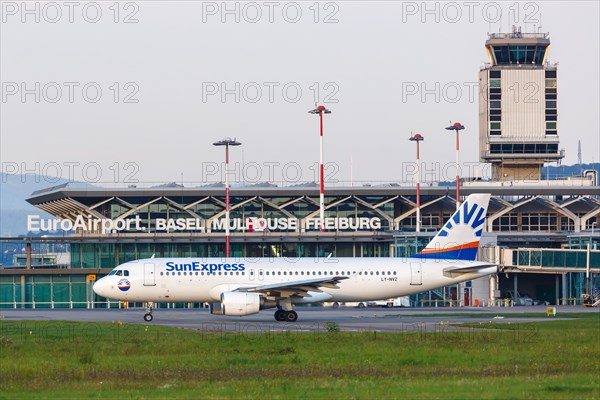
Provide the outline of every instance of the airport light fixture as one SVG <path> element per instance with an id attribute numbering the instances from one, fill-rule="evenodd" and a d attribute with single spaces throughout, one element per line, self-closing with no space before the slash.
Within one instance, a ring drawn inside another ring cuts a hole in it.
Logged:
<path id="1" fill-rule="evenodd" d="M 414 141 L 416 144 L 416 232 L 420 232 L 421 224 L 420 201 L 420 141 L 424 140 L 423 136 L 419 134 L 410 135 L 409 141 Z"/>
<path id="2" fill-rule="evenodd" d="M 319 169 L 320 191 L 320 229 L 322 233 L 324 230 L 324 212 L 325 208 L 324 203 L 324 175 L 323 152 L 323 114 L 329 114 L 332 112 L 322 105 L 321 105 L 310 111 L 307 111 L 312 114 L 318 114 L 320 118 L 320 154 Z"/>
<path id="3" fill-rule="evenodd" d="M 460 178 L 459 173 L 460 169 L 459 164 L 459 131 L 466 129 L 460 122 L 456 122 L 453 124 L 445 128 L 447 130 L 456 132 L 456 166 L 457 170 L 456 174 L 456 204 L 457 210 L 460 206 Z"/>
<path id="4" fill-rule="evenodd" d="M 238 146 L 242 144 L 236 140 L 236 139 L 227 138 L 213 143 L 214 146 L 225 146 L 225 190 L 226 194 L 225 203 L 225 235 L 226 239 L 225 248 L 225 257 L 228 258 L 230 257 L 230 226 L 229 203 L 229 146 Z"/>

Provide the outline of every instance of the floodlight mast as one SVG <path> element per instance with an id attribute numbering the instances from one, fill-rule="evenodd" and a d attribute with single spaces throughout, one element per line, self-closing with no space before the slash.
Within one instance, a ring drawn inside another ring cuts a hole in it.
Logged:
<path id="1" fill-rule="evenodd" d="M 319 161 L 320 199 L 319 203 L 320 209 L 319 217 L 320 227 L 320 231 L 324 233 L 324 213 L 325 209 L 324 202 L 324 173 L 323 150 L 323 114 L 329 114 L 332 112 L 322 105 L 321 105 L 310 111 L 307 111 L 312 114 L 318 114 L 320 119 L 320 157 Z"/>
<path id="2" fill-rule="evenodd" d="M 226 138 L 224 139 L 213 143 L 214 146 L 225 146 L 225 240 L 226 238 L 225 247 L 225 258 L 230 258 L 230 225 L 229 202 L 229 146 L 238 146 L 242 144 L 235 139 Z"/>
<path id="3" fill-rule="evenodd" d="M 459 131 L 466 129 L 459 121 L 449 126 L 444 129 L 451 131 L 456 131 L 456 136 L 455 140 L 456 144 L 456 170 L 457 168 L 456 175 L 456 208 L 459 209 L 460 205 L 460 178 L 459 155 Z"/>

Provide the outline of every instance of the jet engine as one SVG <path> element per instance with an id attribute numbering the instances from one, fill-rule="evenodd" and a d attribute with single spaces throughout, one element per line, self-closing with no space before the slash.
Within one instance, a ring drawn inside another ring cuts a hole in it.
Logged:
<path id="1" fill-rule="evenodd" d="M 221 302 L 211 304 L 211 313 L 213 314 L 233 316 L 244 316 L 258 313 L 261 308 L 262 303 L 264 303 L 260 295 L 255 293 L 237 292 L 226 292 L 221 294 Z"/>

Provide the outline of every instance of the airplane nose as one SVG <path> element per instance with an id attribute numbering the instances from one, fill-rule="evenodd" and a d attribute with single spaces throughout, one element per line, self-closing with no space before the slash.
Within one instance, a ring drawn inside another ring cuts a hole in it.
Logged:
<path id="1" fill-rule="evenodd" d="M 94 283 L 93 287 L 93 291 L 98 295 L 104 297 L 106 297 L 107 286 L 106 281 L 104 278 L 100 279 Z"/>

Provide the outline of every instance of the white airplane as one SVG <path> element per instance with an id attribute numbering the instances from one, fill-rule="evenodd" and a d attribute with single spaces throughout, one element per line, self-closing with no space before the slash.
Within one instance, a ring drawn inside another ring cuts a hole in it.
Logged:
<path id="1" fill-rule="evenodd" d="M 152 258 L 128 262 L 118 266 L 94 284 L 94 293 L 107 298 L 131 302 L 146 302 L 148 307 L 144 319 L 151 322 L 154 302 L 208 302 L 213 315 L 244 316 L 258 313 L 261 309 L 276 308 L 275 317 L 277 321 L 295 322 L 299 316 L 293 309 L 293 305 L 321 302 L 354 302 L 396 297 L 418 293 L 497 273 L 497 265 L 475 260 L 490 198 L 490 194 L 471 194 L 425 248 L 410 258 L 301 258 L 296 260 L 267 258 L 247 260 L 241 259 Z"/>

